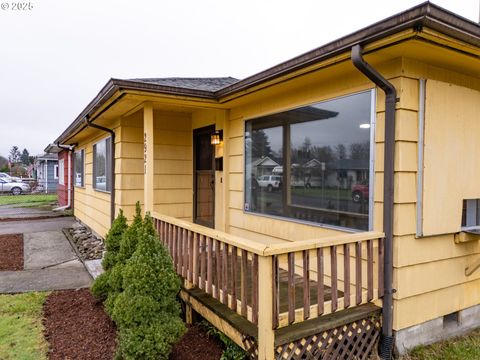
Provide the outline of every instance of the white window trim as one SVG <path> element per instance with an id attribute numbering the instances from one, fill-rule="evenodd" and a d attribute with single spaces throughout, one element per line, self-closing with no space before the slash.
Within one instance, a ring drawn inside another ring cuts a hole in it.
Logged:
<path id="1" fill-rule="evenodd" d="M 111 188 L 110 190 L 106 190 L 100 189 L 96 187 L 95 172 L 95 157 L 96 153 L 94 150 L 99 143 L 106 142 L 109 138 L 110 140 L 110 151 L 112 151 L 112 140 L 111 136 L 108 136 L 98 141 L 92 145 L 92 188 L 96 191 L 106 193 L 111 193 Z M 110 159 L 107 155 L 107 149 L 106 151 L 105 168 L 105 172 L 106 182 L 108 185 L 108 178 L 110 175 L 108 171 L 108 167 L 107 164 L 110 160 Z M 111 167 L 114 164 L 110 164 Z"/>
<path id="2" fill-rule="evenodd" d="M 54 179 L 58 179 L 59 177 L 59 165 L 54 165 L 54 174 L 53 172 Z"/>
<path id="3" fill-rule="evenodd" d="M 76 151 L 75 152 L 73 167 L 74 179 L 73 183 L 74 187 L 83 188 L 85 187 L 85 149 L 81 149 Z M 78 153 L 82 154 L 82 173 L 81 171 L 82 177 L 82 184 L 78 185 L 76 182 L 77 171 L 76 170 L 76 154 Z"/>
<path id="4" fill-rule="evenodd" d="M 64 159 L 60 159 L 58 165 L 58 181 L 59 185 L 65 185 L 64 167 L 64 163 L 65 163 Z"/>

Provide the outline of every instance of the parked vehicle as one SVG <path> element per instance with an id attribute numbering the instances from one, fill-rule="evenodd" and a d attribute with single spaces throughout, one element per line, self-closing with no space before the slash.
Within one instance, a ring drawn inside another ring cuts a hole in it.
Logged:
<path id="1" fill-rule="evenodd" d="M 278 190 L 281 186 L 282 181 L 282 177 L 277 175 L 262 175 L 264 176 L 260 176 L 257 180 L 260 188 L 263 188 L 270 192 L 274 190 Z"/>
<path id="2" fill-rule="evenodd" d="M 14 181 L 18 182 L 22 182 L 22 179 L 17 177 L 13 177 L 6 173 L 2 172 L 0 172 L 0 179 L 3 179 L 10 182 Z"/>
<path id="3" fill-rule="evenodd" d="M 358 203 L 368 199 L 369 197 L 369 185 L 361 184 L 357 184 L 352 186 L 352 201 Z"/>
<path id="4" fill-rule="evenodd" d="M 5 193 L 5 192 L 9 192 L 14 195 L 19 195 L 23 193 L 30 192 L 31 189 L 29 185 L 25 183 L 14 181 L 11 182 L 4 179 L 5 178 L 0 178 L 0 192 Z"/>

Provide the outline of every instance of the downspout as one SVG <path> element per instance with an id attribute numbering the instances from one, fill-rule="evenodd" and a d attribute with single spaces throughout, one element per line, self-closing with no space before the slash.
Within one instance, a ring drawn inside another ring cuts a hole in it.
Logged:
<path id="1" fill-rule="evenodd" d="M 395 112 L 397 97 L 396 88 L 362 58 L 362 47 L 358 44 L 352 47 L 351 56 L 354 66 L 358 69 L 373 82 L 384 91 L 386 96 L 385 103 L 385 133 L 384 156 L 384 195 L 383 218 L 383 228 L 385 234 L 384 249 L 384 290 L 382 312 L 383 321 L 382 330 L 382 335 L 380 345 L 380 355 L 383 360 L 391 360 L 394 340 L 393 333 L 393 227 L 394 195 L 394 161 L 395 139 Z"/>
<path id="2" fill-rule="evenodd" d="M 72 184 L 71 159 L 75 145 L 62 145 L 58 143 L 57 142 L 56 146 L 62 149 L 64 149 L 68 151 L 68 165 L 67 174 L 68 172 L 67 179 L 67 205 L 53 209 L 53 211 L 62 211 L 71 207 L 72 201 L 71 202 L 72 190 L 73 187 Z"/>
<path id="3" fill-rule="evenodd" d="M 106 132 L 111 135 L 111 168 L 110 174 L 111 180 L 110 203 L 111 201 L 110 208 L 111 214 L 110 218 L 112 224 L 115 218 L 115 132 L 111 129 L 92 123 L 92 121 L 88 119 L 88 114 L 84 119 L 86 126 L 98 129 Z"/>

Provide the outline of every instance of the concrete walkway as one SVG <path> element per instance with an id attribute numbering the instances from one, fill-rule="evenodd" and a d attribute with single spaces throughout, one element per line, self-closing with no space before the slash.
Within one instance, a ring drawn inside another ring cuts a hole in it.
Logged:
<path id="1" fill-rule="evenodd" d="M 24 234 L 24 271 L 0 271 L 0 293 L 17 293 L 22 292 L 80 288 L 90 286 L 92 279 L 82 264 L 78 259 L 61 229 L 72 225 L 74 221 L 71 217 L 65 217 L 54 219 L 13 221 L 9 222 L 0 222 L 0 234 Z"/>
<path id="2" fill-rule="evenodd" d="M 51 210 L 52 206 L 34 207 L 22 207 L 17 204 L 13 205 L 0 205 L 0 219 L 25 219 L 39 217 L 49 217 L 54 218 L 63 216 L 63 212 L 55 212 Z"/>

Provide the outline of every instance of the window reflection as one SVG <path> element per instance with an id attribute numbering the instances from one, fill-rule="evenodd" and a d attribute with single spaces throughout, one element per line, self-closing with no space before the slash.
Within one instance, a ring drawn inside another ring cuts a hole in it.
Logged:
<path id="1" fill-rule="evenodd" d="M 366 92 L 332 100 L 246 122 L 245 147 L 246 160 L 245 173 L 245 210 L 255 212 L 295 218 L 320 223 L 365 230 L 368 229 L 369 203 L 371 92 Z"/>

